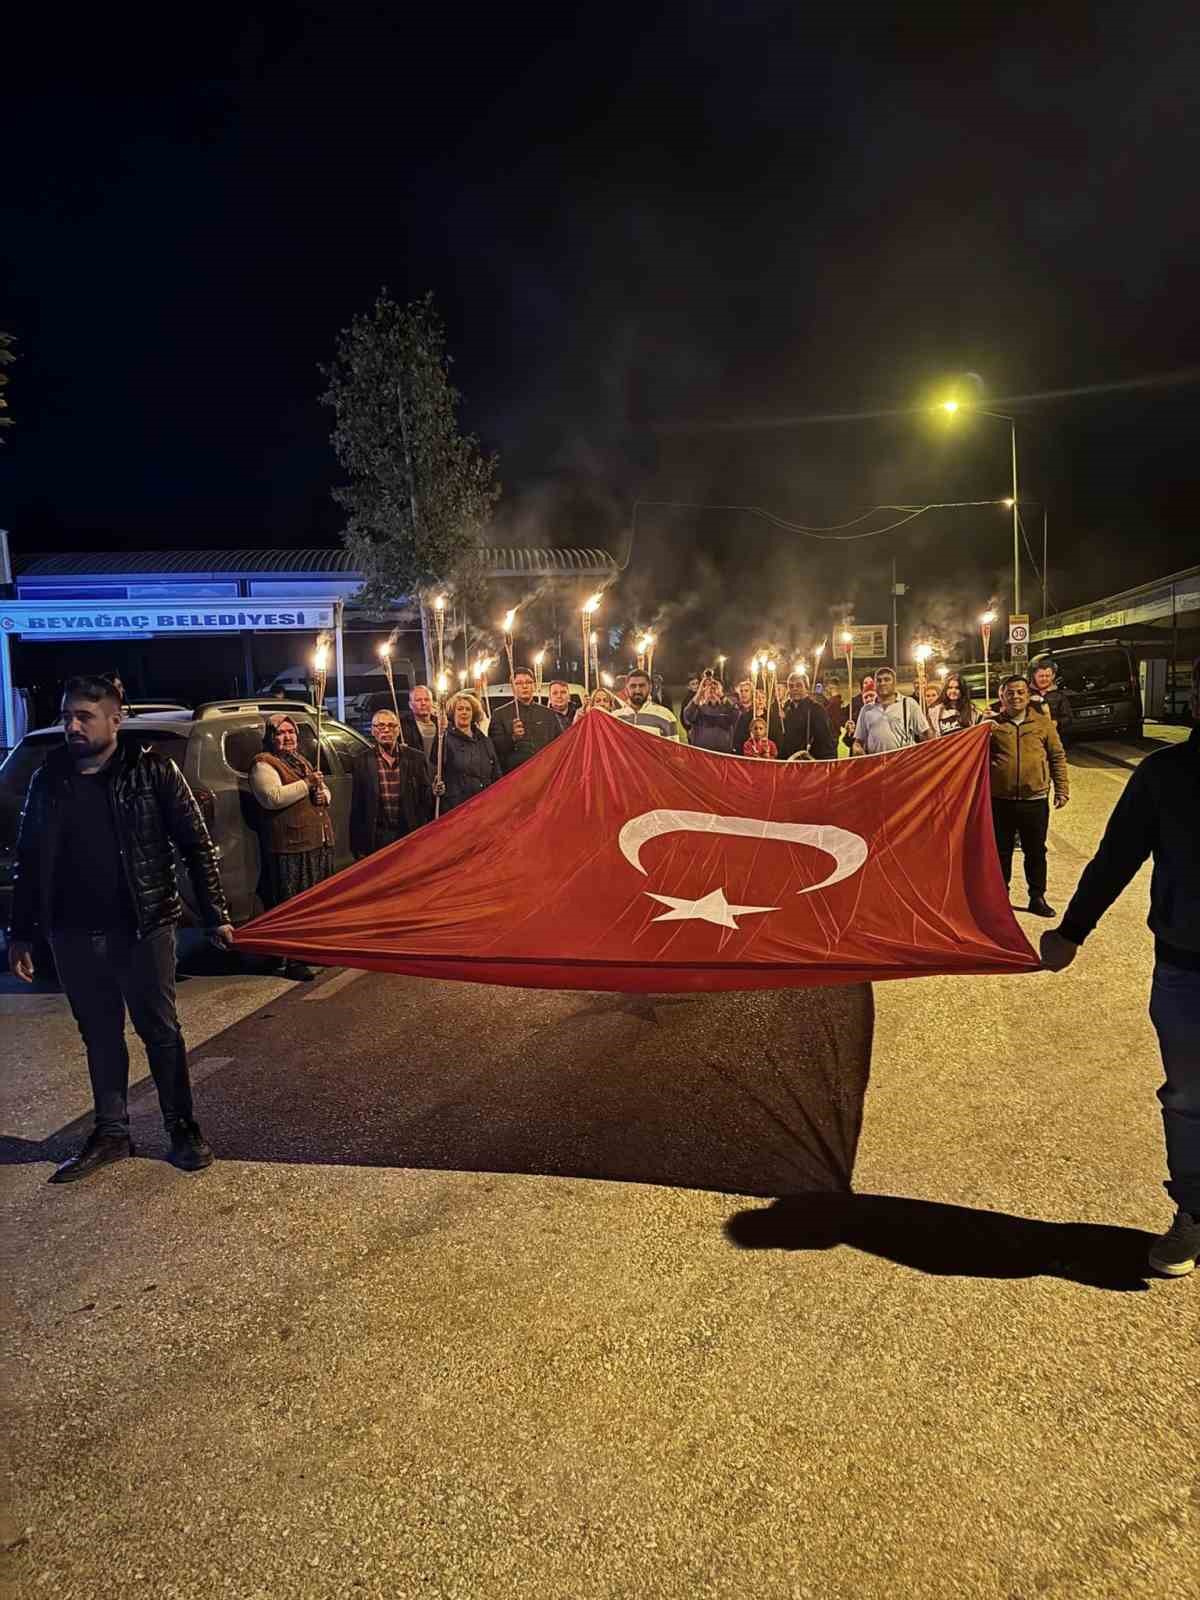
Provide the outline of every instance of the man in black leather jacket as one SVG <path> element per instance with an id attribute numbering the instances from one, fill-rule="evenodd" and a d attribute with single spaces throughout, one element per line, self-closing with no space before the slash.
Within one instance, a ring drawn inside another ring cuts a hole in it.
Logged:
<path id="1" fill-rule="evenodd" d="M 129 1059 L 125 1039 L 126 1008 L 144 1044 L 171 1144 L 171 1161 L 186 1171 L 209 1166 L 214 1157 L 194 1117 L 187 1057 L 175 1005 L 175 931 L 182 912 L 172 849 L 177 846 L 189 868 L 211 941 L 228 949 L 233 935 L 211 839 L 189 787 L 173 761 L 118 737 L 122 714 L 119 684 L 109 677 L 77 677 L 68 681 L 62 706 L 66 747 L 52 752 L 30 783 L 17 844 L 11 927 L 7 930 L 10 969 L 25 982 L 33 978 L 32 948 L 38 935 L 48 939 L 87 1054 L 95 1104 L 95 1127 L 81 1150 L 55 1170 L 50 1182 L 72 1182 L 132 1153 L 127 1104 Z"/>

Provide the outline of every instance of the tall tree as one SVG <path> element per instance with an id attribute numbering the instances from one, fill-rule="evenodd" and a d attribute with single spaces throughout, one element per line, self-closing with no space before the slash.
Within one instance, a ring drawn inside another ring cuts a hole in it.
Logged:
<path id="1" fill-rule="evenodd" d="M 444 328 L 430 294 L 401 308 L 383 289 L 370 312 L 358 316 L 339 336 L 334 362 L 323 370 L 329 384 L 321 399 L 334 408 L 336 419 L 331 442 L 350 480 L 333 494 L 349 515 L 342 539 L 364 581 L 362 599 L 369 605 L 386 607 L 399 598 L 448 584 L 472 568 L 483 531 L 499 493 L 496 455 L 484 456 L 475 437 L 461 433 L 458 421 L 459 395 L 450 381 Z"/>

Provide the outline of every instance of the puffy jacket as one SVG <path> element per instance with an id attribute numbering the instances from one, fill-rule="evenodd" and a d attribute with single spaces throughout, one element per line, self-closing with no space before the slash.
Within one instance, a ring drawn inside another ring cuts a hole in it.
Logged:
<path id="1" fill-rule="evenodd" d="M 720 753 L 730 753 L 733 749 L 733 731 L 739 716 L 738 709 L 727 700 L 703 704 L 693 698 L 685 704 L 682 713 L 682 721 L 687 731 L 690 744 L 698 748 Z"/>
<path id="2" fill-rule="evenodd" d="M 1052 780 L 1056 795 L 1066 798 L 1069 794 L 1068 769 L 1064 750 L 1053 720 L 1043 712 L 1027 711 L 1019 724 L 1003 714 L 991 719 L 991 795 L 993 799 L 1032 799 L 1047 796 Z"/>
<path id="3" fill-rule="evenodd" d="M 1081 944 L 1106 910 L 1129 883 L 1148 856 L 1154 856 L 1148 923 L 1155 936 L 1160 958 L 1191 969 L 1200 969 L 1200 851 L 1197 844 L 1197 820 L 1200 816 L 1200 727 L 1194 727 L 1187 742 L 1148 755 L 1132 774 L 1109 820 L 1097 853 L 1085 869 L 1059 928 L 1064 937 Z"/>
<path id="4" fill-rule="evenodd" d="M 106 770 L 122 870 L 140 937 L 180 920 L 183 908 L 177 882 L 173 844 L 189 868 L 204 924 L 211 929 L 231 921 L 219 874 L 213 844 L 191 790 L 175 762 L 123 737 Z M 53 751 L 30 781 L 18 836 L 9 939 L 28 943 L 51 929 L 62 800 L 75 763 L 66 747 Z"/>
<path id="5" fill-rule="evenodd" d="M 442 774 L 446 790 L 440 806 L 443 813 L 471 798 L 502 776 L 491 739 L 476 728 L 472 735 L 467 735 L 452 727 L 447 730 L 444 741 Z"/>

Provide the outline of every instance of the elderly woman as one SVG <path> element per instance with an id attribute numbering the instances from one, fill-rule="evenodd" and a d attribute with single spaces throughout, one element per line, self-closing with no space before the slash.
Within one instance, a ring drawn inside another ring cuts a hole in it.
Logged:
<path id="1" fill-rule="evenodd" d="M 333 829 L 330 814 L 331 795 L 320 773 L 300 754 L 298 725 L 287 713 L 278 713 L 267 719 L 263 751 L 254 758 L 249 770 L 250 789 L 263 814 L 265 896 L 270 906 L 278 905 L 329 876 L 333 869 Z M 297 980 L 311 979 L 315 973 L 303 963 L 284 962 L 284 975 Z"/>
<path id="2" fill-rule="evenodd" d="M 483 706 L 474 694 L 461 691 L 450 699 L 447 709 L 449 724 L 444 737 L 441 779 L 434 782 L 434 794 L 442 797 L 440 809 L 443 814 L 481 792 L 502 776 L 495 750 L 489 737 L 482 730 Z"/>

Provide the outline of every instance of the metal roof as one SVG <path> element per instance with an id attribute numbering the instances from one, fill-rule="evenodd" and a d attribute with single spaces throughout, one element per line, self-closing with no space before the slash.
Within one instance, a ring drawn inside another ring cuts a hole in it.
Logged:
<path id="1" fill-rule="evenodd" d="M 79 578 L 85 576 L 180 576 L 216 578 L 229 575 L 334 574 L 352 578 L 356 575 L 345 549 L 292 548 L 288 549 L 217 549 L 174 551 L 130 551 L 71 553 L 15 559 L 19 579 Z M 482 555 L 490 577 L 552 577 L 615 572 L 617 564 L 610 553 L 600 548 L 509 547 L 484 549 Z"/>

